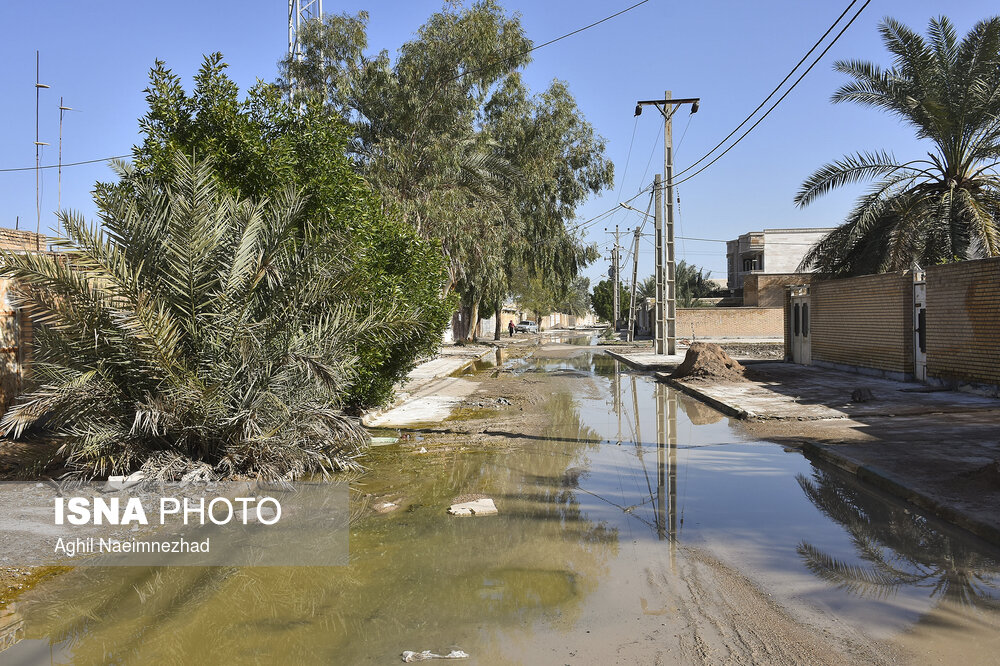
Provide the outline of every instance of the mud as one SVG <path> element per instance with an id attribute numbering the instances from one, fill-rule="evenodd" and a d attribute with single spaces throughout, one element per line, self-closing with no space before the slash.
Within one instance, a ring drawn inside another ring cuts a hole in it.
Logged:
<path id="1" fill-rule="evenodd" d="M 959 572 L 943 554 L 965 551 L 938 537 L 928 546 L 924 519 L 814 467 L 799 454 L 757 439 L 720 414 L 598 354 L 546 343 L 470 376 L 476 387 L 449 421 L 401 429 L 399 443 L 372 449 L 369 473 L 357 481 L 359 521 L 352 525 L 352 565 L 330 572 L 291 569 L 74 571 L 22 596 L 17 605 L 28 639 L 62 663 L 153 663 L 197 654 L 200 662 L 351 663 L 395 663 L 403 650 L 465 650 L 477 664 L 804 664 L 989 663 L 997 616 L 986 606 L 963 606 L 934 595 L 933 581 L 885 590 L 847 590 L 809 570 L 800 551 L 807 545 L 857 568 L 855 529 L 898 568 L 915 561 L 921 571 L 994 576 L 991 560 L 977 556 Z M 484 495 L 494 499 L 501 514 L 488 521 L 448 521 L 444 512 L 452 501 Z M 841 514 L 868 506 L 873 522 L 854 527 Z M 827 505 L 806 498 L 798 476 L 810 475 Z M 398 504 L 393 511 L 376 511 L 384 501 Z"/>
<path id="2" fill-rule="evenodd" d="M 744 379 L 744 368 L 741 364 L 730 357 L 718 344 L 695 342 L 688 348 L 684 360 L 670 376 L 674 379 L 680 379 L 714 381 L 740 381 Z"/>

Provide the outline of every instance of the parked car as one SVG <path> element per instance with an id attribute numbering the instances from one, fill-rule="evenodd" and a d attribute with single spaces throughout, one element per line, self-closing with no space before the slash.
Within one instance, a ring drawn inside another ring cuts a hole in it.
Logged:
<path id="1" fill-rule="evenodd" d="M 515 327 L 516 332 L 538 333 L 538 327 L 536 323 L 529 321 L 520 321 Z"/>

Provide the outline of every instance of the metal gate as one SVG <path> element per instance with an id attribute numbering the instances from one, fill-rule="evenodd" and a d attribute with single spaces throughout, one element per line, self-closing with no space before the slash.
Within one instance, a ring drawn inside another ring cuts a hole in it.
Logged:
<path id="1" fill-rule="evenodd" d="M 789 327 L 791 331 L 791 348 L 792 362 L 807 365 L 811 364 L 811 353 L 810 332 L 811 322 L 809 286 L 798 286 L 791 289 L 791 306 Z"/>
<path id="2" fill-rule="evenodd" d="M 926 381 L 927 345 L 926 308 L 926 290 L 925 275 L 923 271 L 914 271 L 913 296 L 914 348 L 914 376 L 917 381 Z"/>

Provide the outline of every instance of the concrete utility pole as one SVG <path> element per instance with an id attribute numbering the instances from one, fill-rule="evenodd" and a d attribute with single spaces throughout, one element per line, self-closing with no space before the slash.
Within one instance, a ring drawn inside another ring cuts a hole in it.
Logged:
<path id="1" fill-rule="evenodd" d="M 656 353 L 676 354 L 676 334 L 675 329 L 676 301 L 674 238 L 674 202 L 673 179 L 672 130 L 672 116 L 680 105 L 692 104 L 691 113 L 698 112 L 700 98 L 673 99 L 670 91 L 665 91 L 664 99 L 639 101 L 635 108 L 635 116 L 641 115 L 643 105 L 654 105 L 664 117 L 664 169 L 667 193 L 666 203 L 666 250 L 665 271 L 666 291 L 665 295 L 666 312 L 664 318 L 664 325 L 666 342 L 664 352 L 660 349 L 658 336 L 657 340 Z M 657 247 L 657 263 L 663 262 L 660 248 Z M 659 214 L 661 205 L 658 201 L 656 214 Z M 661 186 L 655 185 L 658 194 Z M 658 293 L 658 314 L 660 301 Z"/>
<path id="2" fill-rule="evenodd" d="M 636 313 L 636 294 L 637 270 L 641 225 L 636 227 L 634 231 L 633 262 L 632 282 L 631 291 L 629 324 L 628 325 L 627 338 L 628 342 L 634 342 L 634 333 Z"/>
<path id="3" fill-rule="evenodd" d="M 617 326 L 620 314 L 619 292 L 620 268 L 619 253 L 620 237 L 619 226 L 616 225 L 614 233 L 614 246 L 612 252 L 612 265 L 611 269 L 612 277 L 613 301 L 613 315 L 612 330 L 617 331 Z"/>
<path id="4" fill-rule="evenodd" d="M 676 294 L 674 240 L 674 205 L 672 139 L 672 117 L 675 109 L 671 108 L 669 113 L 665 113 L 664 146 L 664 171 L 666 179 L 667 194 L 665 203 L 667 207 L 666 218 L 666 278 L 668 290 L 666 294 L 666 354 L 671 355 L 676 354 L 676 335 L 675 331 L 676 313 Z M 667 90 L 664 94 L 665 107 L 669 104 L 671 97 L 671 91 Z"/>
<path id="5" fill-rule="evenodd" d="M 665 338 L 666 327 L 665 322 L 665 300 L 663 234 L 662 180 L 660 174 L 656 174 L 654 178 L 654 216 L 655 238 L 655 282 L 656 286 L 655 309 L 654 353 L 659 354 L 664 354 L 666 349 Z"/>
<path id="6" fill-rule="evenodd" d="M 615 244 L 613 252 L 614 279 L 613 284 L 613 310 L 614 320 L 612 326 L 613 330 L 618 331 L 617 326 L 619 319 L 620 308 L 619 297 L 619 283 L 620 277 L 619 254 L 619 228 L 616 224 L 615 233 Z"/>

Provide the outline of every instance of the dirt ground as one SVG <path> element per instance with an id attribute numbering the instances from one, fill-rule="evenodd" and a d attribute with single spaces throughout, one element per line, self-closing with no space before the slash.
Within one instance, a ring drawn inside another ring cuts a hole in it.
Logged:
<path id="1" fill-rule="evenodd" d="M 533 651 L 524 653 L 522 663 L 625 664 L 875 664 L 924 663 L 947 658 L 949 653 L 932 637 L 917 631 L 898 643 L 876 640 L 858 633 L 829 613 L 809 614 L 780 605 L 768 590 L 708 552 L 693 545 L 673 544 L 670 557 L 646 557 L 647 566 L 630 574 L 631 586 L 611 593 L 641 597 L 641 613 L 613 618 L 597 609 L 594 616 L 580 618 L 576 624 L 589 626 L 588 631 L 540 637 Z M 581 352 L 579 348 L 547 343 L 510 347 L 503 366 L 474 375 L 475 389 L 445 421 L 399 429 L 403 439 L 426 441 L 432 456 L 469 448 L 521 446 L 553 425 L 553 415 L 542 408 L 554 392 L 570 388 L 577 395 L 599 398 L 600 392 L 589 374 L 553 363 L 549 369 L 529 370 L 522 359 L 536 355 L 555 362 Z M 49 572 L 0 569 L 0 608 L 21 587 L 29 586 Z M 776 435 L 774 423 L 749 424 L 748 431 L 767 439 Z M 820 423 L 795 423 L 796 435 L 805 439 Z M 616 599 L 608 599 L 609 608 L 620 606 Z M 379 505 L 379 498 L 371 498 L 371 506 Z"/>
<path id="2" fill-rule="evenodd" d="M 897 646 L 862 636 L 829 615 L 803 617 L 790 612 L 747 577 L 698 547 L 676 544 L 672 562 L 664 559 L 641 572 L 642 615 L 618 618 L 594 617 L 586 634 L 571 633 L 572 643 L 559 643 L 559 636 L 546 636 L 546 650 L 551 651 L 552 663 L 597 664 L 887 664 L 904 663 L 910 660 Z M 596 388 L 586 373 L 568 369 L 520 374 L 516 360 L 501 368 L 476 375 L 477 389 L 445 422 L 436 426 L 415 426 L 402 432 L 432 438 L 432 452 L 462 450 L 474 439 L 475 446 L 523 446 L 524 437 L 541 434 L 551 425 L 551 415 L 538 408 L 554 391 L 566 389 L 570 382 L 576 394 L 597 396 Z M 518 349 L 520 356 L 537 355 L 553 360 L 579 353 L 579 348 L 549 344 Z M 538 657 L 538 653 L 523 656 L 527 664 Z M 621 595 L 635 595 L 635 589 L 622 589 Z"/>

